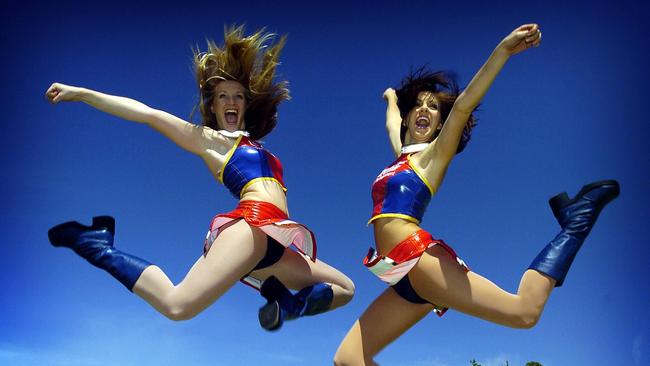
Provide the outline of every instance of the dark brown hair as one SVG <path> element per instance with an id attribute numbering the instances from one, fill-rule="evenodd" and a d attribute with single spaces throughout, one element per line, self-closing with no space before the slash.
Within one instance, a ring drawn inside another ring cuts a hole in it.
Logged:
<path id="1" fill-rule="evenodd" d="M 438 101 L 441 119 L 443 126 L 460 92 L 460 89 L 452 73 L 440 71 L 432 72 L 424 66 L 411 71 L 402 81 L 400 85 L 396 90 L 396 94 L 398 99 L 398 107 L 403 120 L 405 120 L 408 114 L 416 105 L 419 93 L 426 91 L 430 92 L 435 96 Z M 476 124 L 476 120 L 475 115 L 471 114 L 461 137 L 457 151 L 458 154 L 463 150 L 471 138 L 471 133 Z M 407 131 L 407 126 L 402 123 L 400 131 L 400 138 L 403 145 Z M 440 131 L 435 131 L 433 138 L 435 139 Z"/>
<path id="2" fill-rule="evenodd" d="M 263 28 L 248 36 L 244 36 L 244 26 L 231 26 L 224 29 L 224 43 L 222 47 L 217 46 L 214 41 L 208 40 L 208 48 L 206 52 L 200 52 L 197 48 L 194 52 L 194 66 L 200 93 L 200 99 L 197 106 L 200 111 L 203 125 L 215 129 L 219 129 L 216 117 L 210 108 L 214 98 L 214 89 L 219 82 L 225 80 L 231 80 L 239 82 L 247 90 L 246 97 L 245 127 L 252 139 L 260 139 L 273 130 L 277 123 L 277 106 L 284 100 L 290 99 L 286 81 L 274 81 L 276 68 L 279 64 L 279 56 L 287 37 L 283 36 L 273 44 L 276 34 L 266 33 Z"/>

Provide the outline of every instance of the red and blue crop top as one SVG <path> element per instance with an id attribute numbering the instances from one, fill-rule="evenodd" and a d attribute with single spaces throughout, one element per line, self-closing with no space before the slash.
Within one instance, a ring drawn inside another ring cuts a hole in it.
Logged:
<path id="1" fill-rule="evenodd" d="M 275 156 L 265 149 L 257 142 L 250 139 L 243 135 L 238 137 L 236 143 L 227 154 L 223 167 L 219 175 L 219 181 L 223 183 L 235 197 L 240 198 L 242 191 L 252 184 L 261 180 L 269 180 L 277 183 L 286 191 L 283 179 L 283 169 L 281 163 Z"/>
<path id="2" fill-rule="evenodd" d="M 411 154 L 407 153 L 403 153 L 396 161 L 382 171 L 372 184 L 372 191 L 373 209 L 372 216 L 368 224 L 379 218 L 390 217 L 401 218 L 419 224 L 423 217 L 426 208 L 432 198 L 433 192 L 425 177 L 411 164 L 410 159 Z"/>

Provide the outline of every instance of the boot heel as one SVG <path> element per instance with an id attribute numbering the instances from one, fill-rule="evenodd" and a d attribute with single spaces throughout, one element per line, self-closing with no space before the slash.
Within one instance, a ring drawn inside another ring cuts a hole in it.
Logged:
<path id="1" fill-rule="evenodd" d="M 106 228 L 114 237 L 115 233 L 115 220 L 113 217 L 109 216 L 95 216 L 97 217 L 93 217 L 93 219 L 92 228 L 97 229 L 102 228 Z"/>
<path id="2" fill-rule="evenodd" d="M 273 301 L 266 304 L 259 310 L 258 317 L 260 325 L 265 329 L 269 331 L 274 331 L 279 329 L 281 325 L 280 312 L 280 307 L 277 301 Z"/>
<path id="3" fill-rule="evenodd" d="M 549 204 L 553 212 L 556 216 L 558 215 L 560 210 L 565 207 L 570 203 L 570 200 L 566 192 L 563 192 L 549 199 Z"/>

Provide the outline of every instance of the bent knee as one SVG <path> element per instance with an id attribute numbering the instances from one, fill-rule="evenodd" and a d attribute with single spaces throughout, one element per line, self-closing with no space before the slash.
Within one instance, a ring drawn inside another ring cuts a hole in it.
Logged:
<path id="1" fill-rule="evenodd" d="M 178 305 L 174 306 L 170 306 L 160 312 L 166 317 L 171 320 L 176 321 L 182 321 L 189 320 L 195 317 L 200 312 L 195 310 L 187 306 Z"/>
<path id="2" fill-rule="evenodd" d="M 377 365 L 373 360 L 374 353 L 363 347 L 361 339 L 357 337 L 358 333 L 351 331 L 344 339 L 337 350 L 333 360 L 334 365 L 339 366 L 355 366 L 360 365 L 364 366 Z"/>
<path id="3" fill-rule="evenodd" d="M 369 365 L 375 364 L 372 362 L 365 363 L 363 357 L 358 354 L 345 350 L 339 349 L 335 355 L 333 362 L 335 366 L 353 366 L 371 364 Z"/>
<path id="4" fill-rule="evenodd" d="M 353 364 L 349 362 L 344 358 L 339 357 L 337 353 L 334 358 L 333 363 L 336 366 L 344 366 L 353 365 Z"/>
<path id="5" fill-rule="evenodd" d="M 522 329 L 530 329 L 534 327 L 538 323 L 539 317 L 525 317 L 519 324 L 519 328 Z"/>
<path id="6" fill-rule="evenodd" d="M 540 312 L 534 311 L 529 311 L 517 315 L 517 316 L 513 317 L 513 322 L 511 325 L 512 327 L 520 329 L 530 329 L 534 327 L 538 322 L 540 318 Z"/>
<path id="7" fill-rule="evenodd" d="M 346 280 L 341 286 L 342 291 L 341 291 L 340 295 L 343 302 L 344 303 L 348 303 L 354 297 L 355 291 L 355 286 L 353 282 L 349 279 L 347 277 Z"/>

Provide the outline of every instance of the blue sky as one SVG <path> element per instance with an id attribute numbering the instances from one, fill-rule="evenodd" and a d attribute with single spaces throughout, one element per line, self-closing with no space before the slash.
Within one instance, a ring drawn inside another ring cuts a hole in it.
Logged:
<path id="1" fill-rule="evenodd" d="M 452 164 L 445 182 L 426 213 L 423 227 L 452 245 L 473 269 L 510 291 L 515 291 L 522 271 L 558 229 L 545 200 L 564 189 L 573 195 L 583 183 L 611 177 L 621 181 L 622 195 L 604 212 L 572 268 L 565 285 L 553 294 L 537 327 L 527 331 L 509 329 L 451 311 L 442 318 L 428 316 L 376 358 L 382 365 L 462 366 L 474 358 L 486 365 L 521 365 L 533 359 L 548 365 L 644 365 L 650 361 L 650 301 L 647 239 L 649 195 L 647 104 L 647 20 L 641 2 L 567 4 L 550 2 L 508 3 L 497 5 L 431 2 L 367 3 L 324 2 L 305 6 L 248 2 L 192 2 L 179 5 L 113 3 L 101 5 L 61 3 L 9 5 L 2 26 L 2 67 L 5 131 L 2 135 L 0 283 L 0 365 L 229 365 L 327 365 L 351 324 L 385 287 L 359 263 L 372 241 L 371 229 L 364 225 L 371 211 L 370 184 L 378 172 L 393 160 L 384 127 L 383 89 L 396 85 L 410 67 L 427 63 L 434 69 L 454 70 L 464 86 L 499 41 L 518 25 L 537 21 L 543 29 L 542 46 L 511 59 L 484 100 L 472 143 Z M 160 265 L 176 283 L 202 251 L 202 240 L 212 215 L 232 209 L 236 202 L 223 187 L 217 185 L 202 162 L 144 126 L 127 123 L 80 104 L 48 105 L 42 95 L 54 80 L 130 97 L 187 118 L 197 97 L 190 66 L 192 45 L 204 46 L 206 37 L 220 41 L 224 24 L 246 23 L 250 31 L 265 25 L 270 31 L 290 34 L 279 71 L 289 80 L 293 99 L 280 107 L 279 126 L 264 142 L 283 162 L 292 217 L 308 225 L 317 234 L 320 258 L 343 271 L 356 282 L 357 295 L 349 305 L 334 312 L 287 324 L 279 333 L 265 333 L 257 323 L 258 294 L 239 284 L 194 320 L 177 323 L 165 319 L 107 275 L 67 251 L 51 248 L 45 235 L 50 226 L 69 219 L 89 220 L 95 214 L 112 214 L 118 219 L 116 246 Z"/>

